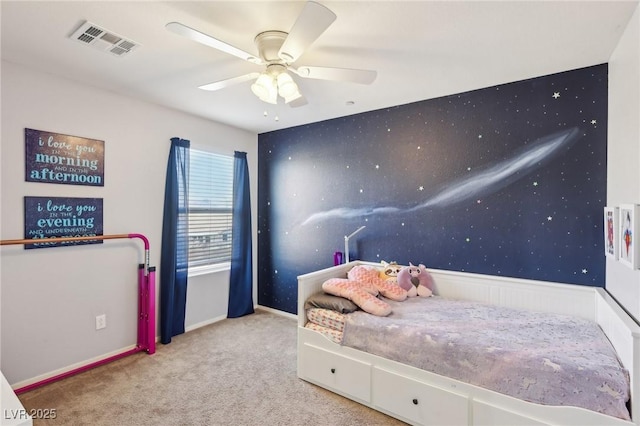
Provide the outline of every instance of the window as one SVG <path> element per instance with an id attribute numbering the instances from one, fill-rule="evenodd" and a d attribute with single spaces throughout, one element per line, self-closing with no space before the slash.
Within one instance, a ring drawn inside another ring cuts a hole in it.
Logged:
<path id="1" fill-rule="evenodd" d="M 225 266 L 231 259 L 232 237 L 232 210 L 233 172 L 234 160 L 232 156 L 219 155 L 190 149 L 189 178 L 189 269 L 195 268 L 194 273 L 217 266 Z"/>

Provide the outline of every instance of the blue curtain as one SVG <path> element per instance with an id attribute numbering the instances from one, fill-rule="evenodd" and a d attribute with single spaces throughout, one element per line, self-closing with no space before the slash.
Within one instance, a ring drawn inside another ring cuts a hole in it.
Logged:
<path id="1" fill-rule="evenodd" d="M 185 329 L 184 324 L 185 316 L 188 270 L 188 174 L 190 141 L 172 137 L 166 177 L 160 271 L 160 315 L 161 343 L 166 344 L 170 343 L 173 336 L 184 333 Z"/>
<path id="2" fill-rule="evenodd" d="M 252 295 L 253 282 L 252 263 L 252 236 L 249 177 L 246 153 L 235 151 L 234 158 L 233 197 L 232 220 L 232 252 L 230 276 L 230 284 L 228 310 L 228 318 L 234 318 L 254 313 Z"/>

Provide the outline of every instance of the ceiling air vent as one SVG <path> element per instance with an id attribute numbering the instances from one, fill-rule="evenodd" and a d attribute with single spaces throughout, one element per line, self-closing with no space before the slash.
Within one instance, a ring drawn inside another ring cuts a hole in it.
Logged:
<path id="1" fill-rule="evenodd" d="M 71 35 L 72 39 L 89 46 L 112 54 L 116 56 L 123 56 L 138 47 L 139 44 L 100 27 L 92 23 L 87 21 Z"/>

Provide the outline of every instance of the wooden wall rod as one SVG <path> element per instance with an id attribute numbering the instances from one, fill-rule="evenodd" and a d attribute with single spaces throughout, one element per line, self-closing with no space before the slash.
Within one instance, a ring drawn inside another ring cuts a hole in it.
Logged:
<path id="1" fill-rule="evenodd" d="M 132 238 L 132 235 L 139 235 L 137 234 L 113 234 L 111 235 L 83 236 L 73 237 L 61 237 L 37 239 L 22 239 L 4 240 L 0 240 L 0 245 L 13 245 L 22 244 L 24 245 L 28 244 L 49 243 L 66 242 L 75 241 L 81 241 L 102 240 L 113 239 Z"/>

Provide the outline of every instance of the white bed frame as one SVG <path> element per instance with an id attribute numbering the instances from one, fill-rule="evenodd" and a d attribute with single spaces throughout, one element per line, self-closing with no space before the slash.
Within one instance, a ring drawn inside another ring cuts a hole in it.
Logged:
<path id="1" fill-rule="evenodd" d="M 590 426 L 613 425 L 640 425 L 640 327 L 603 288 L 598 288 L 430 269 L 436 284 L 436 294 L 445 297 L 480 301 L 493 304 L 539 311 L 567 314 L 597 321 L 615 348 L 622 363 L 629 371 L 631 379 L 631 407 L 637 407 L 630 422 L 577 407 L 539 405 L 521 400 L 337 344 L 317 332 L 304 328 L 307 321 L 303 303 L 309 296 L 321 290 L 322 283 L 330 277 L 345 278 L 348 270 L 359 264 L 381 266 L 376 263 L 356 261 L 298 276 L 298 377 L 408 423 L 419 425 L 506 425 L 571 425 Z"/>

